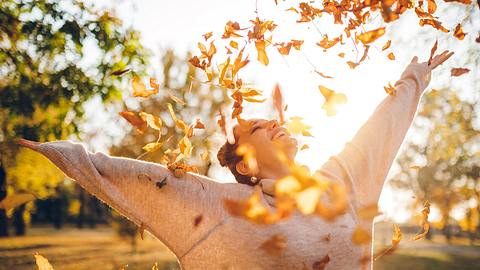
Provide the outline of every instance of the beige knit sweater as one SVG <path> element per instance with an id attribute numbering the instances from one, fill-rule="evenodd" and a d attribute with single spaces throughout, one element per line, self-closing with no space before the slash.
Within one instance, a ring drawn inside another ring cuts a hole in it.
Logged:
<path id="1" fill-rule="evenodd" d="M 343 183 L 350 192 L 351 204 L 347 213 L 330 223 L 316 216 L 304 216 L 298 213 L 289 219 L 277 224 L 262 226 L 229 215 L 223 207 L 223 198 L 240 200 L 248 198 L 252 193 L 252 187 L 235 183 L 221 183 L 201 175 L 188 174 L 182 179 L 177 179 L 162 165 L 125 158 L 113 157 L 100 153 L 90 153 L 80 144 L 64 141 L 51 142 L 39 144 L 23 143 L 27 146 L 43 154 L 84 188 L 137 224 L 143 226 L 166 245 L 177 257 L 183 269 L 320 269 L 322 259 L 327 255 L 330 259 L 324 269 L 371 269 L 371 260 L 360 264 L 361 257 L 371 258 L 371 245 L 357 246 L 351 243 L 352 232 L 358 225 L 371 230 L 374 222 L 358 220 L 355 213 L 356 208 L 377 203 L 387 174 L 416 112 L 420 96 L 430 81 L 430 69 L 424 64 L 411 63 L 395 85 L 398 93 L 394 96 L 387 96 L 364 125 L 339 154 L 330 158 L 319 171 L 330 179 Z M 269 255 L 260 245 L 275 234 L 285 235 L 287 246 L 278 256 Z M 273 198 L 265 192 L 262 199 L 268 206 L 273 208 Z M 194 221 L 201 214 L 203 218 L 199 225 L 195 226 Z M 164 180 L 165 185 L 158 184 Z"/>

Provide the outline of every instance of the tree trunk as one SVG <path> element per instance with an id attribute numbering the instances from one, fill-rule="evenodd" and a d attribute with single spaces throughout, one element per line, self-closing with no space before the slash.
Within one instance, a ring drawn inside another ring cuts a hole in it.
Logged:
<path id="1" fill-rule="evenodd" d="M 25 206 L 25 204 L 24 204 L 14 209 L 13 219 L 13 223 L 15 228 L 15 231 L 16 235 L 21 236 L 25 235 L 26 231 L 26 226 L 24 218 Z"/>
<path id="2" fill-rule="evenodd" d="M 4 209 L 0 209 L 0 237 L 7 237 L 8 235 L 8 221 L 7 217 L 6 212 Z M 6 196 L 6 172 L 3 166 L 3 164 L 0 160 L 0 201 L 4 199 Z"/>

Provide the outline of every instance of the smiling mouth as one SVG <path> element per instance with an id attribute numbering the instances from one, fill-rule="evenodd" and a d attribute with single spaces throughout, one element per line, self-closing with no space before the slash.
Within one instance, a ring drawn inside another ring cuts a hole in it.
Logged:
<path id="1" fill-rule="evenodd" d="M 272 140 L 275 140 L 279 138 L 287 135 L 284 131 L 280 131 L 275 134 L 274 135 L 272 138 Z"/>

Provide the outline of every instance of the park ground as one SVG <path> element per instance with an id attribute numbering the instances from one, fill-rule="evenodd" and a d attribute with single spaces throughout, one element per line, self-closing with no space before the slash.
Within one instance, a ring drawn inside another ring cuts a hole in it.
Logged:
<path id="1" fill-rule="evenodd" d="M 51 228 L 30 228 L 27 236 L 0 239 L 0 270 L 31 270 L 36 269 L 33 254 L 38 253 L 49 259 L 56 270 L 76 270 L 99 269 L 150 270 L 155 263 L 163 270 L 179 268 L 175 258 L 162 243 L 147 234 L 144 240 L 139 239 L 136 253 L 132 253 L 131 246 L 128 240 L 119 238 L 110 227 L 102 227 L 94 229 L 84 229 L 66 228 L 58 231 Z M 454 239 L 450 245 L 444 243 L 442 236 L 435 236 L 432 241 L 423 240 L 418 242 L 402 244 L 400 248 L 392 255 L 384 256 L 376 261 L 374 266 L 375 270 L 467 270 L 480 269 L 480 244 L 470 246 L 467 239 Z"/>

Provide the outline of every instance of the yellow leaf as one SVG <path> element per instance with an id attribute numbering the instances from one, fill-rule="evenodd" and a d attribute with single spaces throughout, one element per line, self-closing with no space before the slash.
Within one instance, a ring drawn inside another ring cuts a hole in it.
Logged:
<path id="1" fill-rule="evenodd" d="M 144 112 L 140 112 L 139 114 L 142 119 L 146 122 L 148 126 L 156 130 L 161 131 L 162 125 L 162 121 L 160 118 Z"/>
<path id="2" fill-rule="evenodd" d="M 373 42 L 377 39 L 385 34 L 385 27 L 381 27 L 383 28 L 380 28 L 363 33 L 357 36 L 357 39 L 361 41 L 363 44 L 367 44 Z"/>
<path id="3" fill-rule="evenodd" d="M 402 238 L 402 234 L 400 229 L 397 224 L 393 224 L 394 232 L 393 236 L 392 237 L 392 244 L 393 246 L 397 246 L 400 242 Z"/>
<path id="4" fill-rule="evenodd" d="M 154 152 L 158 150 L 162 147 L 163 143 L 151 142 L 153 143 L 149 143 L 144 146 L 143 147 L 142 149 L 146 151 L 152 153 L 150 152 Z"/>
<path id="5" fill-rule="evenodd" d="M 138 76 L 135 76 L 132 80 L 131 85 L 132 83 L 133 95 L 135 97 L 148 97 L 159 92 L 159 88 L 153 88 L 153 90 L 148 90 L 145 85 Z M 155 82 L 152 82 L 152 77 L 151 79 L 151 85 L 157 86 L 155 84 Z"/>
<path id="6" fill-rule="evenodd" d="M 36 254 L 34 255 L 38 269 L 39 270 L 54 270 L 53 266 L 52 266 L 46 258 L 38 254 Z"/>
<path id="7" fill-rule="evenodd" d="M 320 198 L 321 192 L 321 190 L 316 186 L 313 187 L 305 189 L 300 192 L 296 194 L 296 202 L 297 206 L 300 211 L 301 212 L 306 215 L 311 214 L 315 211 Z"/>
<path id="8" fill-rule="evenodd" d="M 291 117 L 290 119 L 291 120 L 286 123 L 286 127 L 290 132 L 290 133 L 298 135 L 302 134 L 305 131 L 310 129 L 311 127 L 302 122 L 303 118 L 296 116 L 295 117 Z"/>
<path id="9" fill-rule="evenodd" d="M 326 110 L 327 116 L 332 116 L 336 114 L 337 113 L 336 106 L 340 104 L 343 104 L 347 102 L 347 98 L 344 94 L 340 93 L 336 93 L 336 92 L 326 87 L 319 85 L 319 89 L 322 95 L 324 96 L 325 100 L 324 104 L 322 105 L 322 109 Z"/>
<path id="10" fill-rule="evenodd" d="M 1 201 L 0 202 L 0 209 L 8 210 L 11 209 L 15 208 L 23 204 L 36 199 L 34 195 L 30 194 L 13 194 L 6 197 Z"/>

